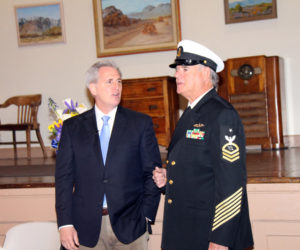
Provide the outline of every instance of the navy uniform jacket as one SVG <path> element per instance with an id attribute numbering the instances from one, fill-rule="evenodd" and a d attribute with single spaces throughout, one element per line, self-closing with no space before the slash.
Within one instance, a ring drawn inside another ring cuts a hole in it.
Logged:
<path id="1" fill-rule="evenodd" d="M 110 221 L 114 232 L 119 241 L 128 244 L 146 232 L 146 217 L 154 222 L 160 198 L 160 192 L 152 180 L 152 172 L 156 166 L 161 166 L 160 156 L 151 118 L 143 114 L 126 109 L 119 106 L 116 115 L 110 139 L 105 167 L 103 163 L 94 109 L 64 121 L 62 135 L 57 155 L 55 179 L 56 185 L 56 209 L 58 226 L 73 224 L 78 233 L 80 244 L 90 247 L 94 247 L 98 241 L 101 228 L 103 196 L 105 191 Z"/>
<path id="2" fill-rule="evenodd" d="M 214 89 L 206 94 L 193 109 L 183 114 L 176 127 L 168 150 L 167 165 L 167 180 L 164 215 L 162 246 L 163 250 L 207 250 L 210 241 L 218 244 L 227 246 L 235 250 L 243 249 L 253 245 L 252 232 L 249 218 L 246 185 L 247 178 L 245 162 L 245 138 L 242 124 L 237 113 L 229 103 L 220 97 Z"/>

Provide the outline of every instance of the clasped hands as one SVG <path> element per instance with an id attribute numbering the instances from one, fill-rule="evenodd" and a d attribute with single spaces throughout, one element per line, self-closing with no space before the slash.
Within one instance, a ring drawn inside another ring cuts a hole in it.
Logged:
<path id="1" fill-rule="evenodd" d="M 157 187 L 160 188 L 164 187 L 166 184 L 167 179 L 166 174 L 166 169 L 164 168 L 155 167 L 155 170 L 153 170 L 153 177 L 152 177 Z"/>

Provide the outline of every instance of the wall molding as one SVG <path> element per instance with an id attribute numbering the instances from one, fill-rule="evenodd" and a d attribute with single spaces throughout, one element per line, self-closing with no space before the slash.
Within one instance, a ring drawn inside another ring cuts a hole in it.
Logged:
<path id="1" fill-rule="evenodd" d="M 9 159 L 14 158 L 13 148 L 11 147 L 6 148 L 2 147 L 0 149 L 0 159 Z M 31 147 L 31 158 L 42 158 L 43 156 L 42 149 L 39 147 Z M 17 147 L 17 152 L 18 158 L 26 158 L 27 156 L 27 151 L 26 147 Z M 55 151 L 53 148 L 49 147 L 45 147 L 47 156 L 49 158 L 53 157 L 55 155 Z"/>
<path id="2" fill-rule="evenodd" d="M 288 135 L 284 136 L 284 142 L 287 147 L 300 147 L 300 135 Z"/>

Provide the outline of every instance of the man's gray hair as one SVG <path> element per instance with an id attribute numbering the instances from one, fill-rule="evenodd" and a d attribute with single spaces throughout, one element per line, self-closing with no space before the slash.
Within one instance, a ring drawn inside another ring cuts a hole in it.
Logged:
<path id="1" fill-rule="evenodd" d="M 122 76 L 121 72 L 119 68 L 114 62 L 107 60 L 104 61 L 99 61 L 94 64 L 87 70 L 86 75 L 86 83 L 87 87 L 92 83 L 96 83 L 98 82 L 99 74 L 99 69 L 103 67 L 111 67 L 117 70 L 120 75 L 121 78 Z"/>
<path id="2" fill-rule="evenodd" d="M 211 79 L 213 86 L 214 87 L 217 89 L 218 88 L 219 76 L 213 69 L 209 68 L 210 69 L 210 73 Z M 199 69 L 204 68 L 202 67 L 207 67 L 199 64 Z"/>
<path id="3" fill-rule="evenodd" d="M 212 83 L 215 88 L 218 88 L 219 78 L 219 76 L 215 71 L 211 69 L 211 77 Z"/>

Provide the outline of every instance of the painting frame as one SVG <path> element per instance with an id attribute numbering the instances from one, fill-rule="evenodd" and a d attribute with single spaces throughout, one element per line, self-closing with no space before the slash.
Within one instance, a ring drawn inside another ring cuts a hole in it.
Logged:
<path id="1" fill-rule="evenodd" d="M 115 32 L 113 36 L 108 37 L 104 32 L 104 26 L 103 11 L 102 0 L 93 0 L 94 18 L 95 29 L 96 43 L 96 53 L 97 57 L 104 57 L 125 55 L 141 53 L 154 52 L 172 50 L 176 50 L 178 42 L 181 40 L 180 13 L 179 4 L 179 0 L 170 0 L 171 8 L 171 16 L 168 17 L 169 22 L 165 20 L 162 22 L 166 22 L 169 28 L 171 26 L 172 28 L 167 31 L 170 38 L 172 32 L 172 40 L 165 42 L 161 41 L 150 44 L 151 40 L 145 42 L 144 44 L 141 40 L 140 44 L 129 45 L 119 44 L 122 42 L 129 43 L 126 39 L 128 36 L 125 31 L 120 31 Z M 129 25 L 135 27 L 137 27 L 138 25 L 140 30 L 143 20 L 142 18 L 141 23 L 133 23 L 130 18 Z M 123 0 L 124 2 L 128 1 L 127 5 L 132 0 Z M 105 26 L 105 28 L 113 30 L 113 28 Z M 117 39 L 118 35 L 123 40 Z M 107 23 L 107 19 L 105 19 L 106 25 Z M 139 29 L 135 28 L 135 32 Z M 110 43 L 106 41 L 113 41 Z"/>
<path id="2" fill-rule="evenodd" d="M 66 41 L 65 28 L 63 6 L 62 2 L 58 1 L 52 1 L 54 2 L 49 2 L 34 4 L 18 5 L 14 6 L 15 12 L 16 26 L 18 42 L 18 46 L 23 46 L 43 44 L 61 43 Z"/>
<path id="3" fill-rule="evenodd" d="M 260 5 L 262 1 L 258 0 L 257 4 L 253 5 L 249 5 L 245 7 L 249 8 L 245 11 L 238 10 L 238 8 L 243 8 L 241 5 L 237 8 L 235 7 L 237 10 L 233 13 L 233 8 L 229 8 L 230 0 L 224 0 L 225 22 L 227 24 L 237 23 L 244 22 L 262 20 L 268 19 L 277 18 L 277 5 L 276 0 L 271 0 L 271 2 L 269 3 L 263 3 L 266 5 Z M 264 9 L 266 9 L 262 12 L 260 11 Z M 235 1 L 238 2 L 244 2 L 242 1 Z"/>

